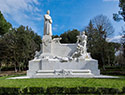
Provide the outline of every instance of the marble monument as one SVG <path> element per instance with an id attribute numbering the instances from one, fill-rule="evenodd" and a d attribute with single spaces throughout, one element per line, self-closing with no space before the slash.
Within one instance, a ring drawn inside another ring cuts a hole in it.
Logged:
<path id="1" fill-rule="evenodd" d="M 77 37 L 77 42 L 73 44 L 61 44 L 60 42 L 61 38 L 56 38 L 52 39 L 52 19 L 50 15 L 49 16 L 50 12 L 48 9 L 47 14 L 44 15 L 44 34 L 42 39 L 41 50 L 38 52 L 37 50 L 34 58 L 34 59 L 29 61 L 29 69 L 27 72 L 27 76 L 31 78 L 52 78 L 57 77 L 55 78 L 66 77 L 92 77 L 100 75 L 100 71 L 98 68 L 98 61 L 94 59 L 91 58 L 90 53 L 87 52 L 87 46 L 86 48 L 87 42 L 87 36 L 86 36 L 84 31 L 78 36 Z"/>

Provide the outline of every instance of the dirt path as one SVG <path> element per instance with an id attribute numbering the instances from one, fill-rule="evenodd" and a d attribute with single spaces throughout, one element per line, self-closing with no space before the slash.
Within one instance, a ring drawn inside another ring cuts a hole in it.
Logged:
<path id="1" fill-rule="evenodd" d="M 15 75 L 21 75 L 26 74 L 26 71 L 17 72 L 11 71 L 1 71 L 0 74 L 0 78 L 2 76 Z"/>

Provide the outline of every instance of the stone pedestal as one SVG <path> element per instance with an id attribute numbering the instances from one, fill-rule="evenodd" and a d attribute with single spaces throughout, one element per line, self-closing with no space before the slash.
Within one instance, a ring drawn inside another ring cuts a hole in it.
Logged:
<path id="1" fill-rule="evenodd" d="M 49 35 L 44 35 L 42 41 L 43 45 L 42 43 L 42 49 L 43 53 L 50 53 L 51 55 L 51 45 L 52 37 Z"/>
<path id="2" fill-rule="evenodd" d="M 93 60 L 85 60 L 82 62 L 74 62 L 76 61 L 68 62 L 62 62 L 56 61 L 40 60 L 34 60 L 30 61 L 29 69 L 27 73 L 28 76 L 32 78 L 37 78 L 52 77 L 88 77 L 86 76 L 90 77 L 94 77 L 96 74 L 96 76 L 100 74 L 100 70 L 98 70 L 98 61 L 96 60 L 91 59 Z"/>

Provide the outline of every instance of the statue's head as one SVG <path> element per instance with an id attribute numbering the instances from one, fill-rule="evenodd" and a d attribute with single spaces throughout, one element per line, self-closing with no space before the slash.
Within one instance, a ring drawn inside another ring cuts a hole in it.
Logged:
<path id="1" fill-rule="evenodd" d="M 47 12 L 48 16 L 50 13 L 49 9 Z"/>

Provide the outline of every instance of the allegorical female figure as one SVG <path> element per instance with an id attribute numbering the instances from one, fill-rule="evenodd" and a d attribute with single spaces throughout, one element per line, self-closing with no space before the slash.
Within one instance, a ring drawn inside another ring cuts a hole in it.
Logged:
<path id="1" fill-rule="evenodd" d="M 48 35 L 52 36 L 52 20 L 49 14 L 50 14 L 50 11 L 48 9 L 47 14 L 44 15 L 44 35 Z"/>

